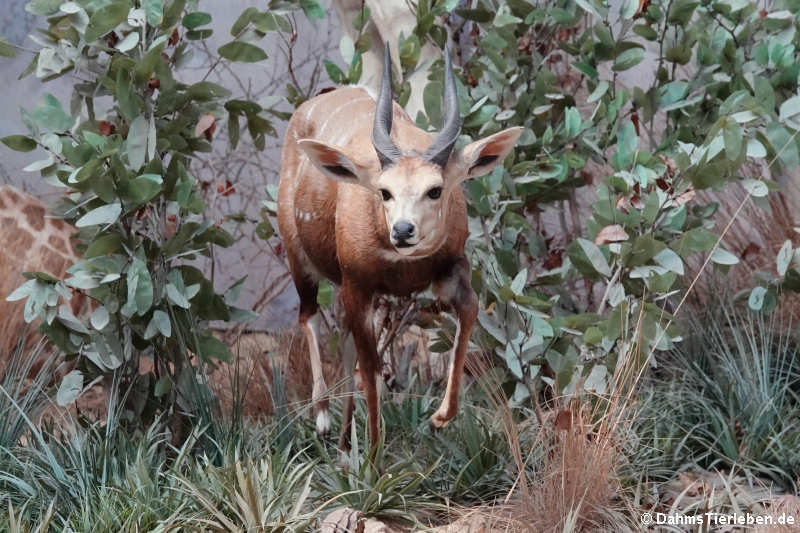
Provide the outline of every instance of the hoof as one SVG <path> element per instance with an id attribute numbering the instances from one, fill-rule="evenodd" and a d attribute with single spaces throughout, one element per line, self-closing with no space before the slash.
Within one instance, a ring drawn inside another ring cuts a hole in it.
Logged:
<path id="1" fill-rule="evenodd" d="M 445 427 L 449 422 L 452 417 L 446 417 L 437 412 L 432 415 L 430 419 L 430 425 L 433 430 L 439 430 Z"/>
<path id="2" fill-rule="evenodd" d="M 337 465 L 341 470 L 346 471 L 350 471 L 350 450 L 345 450 L 339 449 L 337 453 Z"/>
<path id="3" fill-rule="evenodd" d="M 329 412 L 327 409 L 319 411 L 316 416 L 316 431 L 319 436 L 323 436 L 327 435 L 330 431 L 331 427 L 331 420 Z"/>

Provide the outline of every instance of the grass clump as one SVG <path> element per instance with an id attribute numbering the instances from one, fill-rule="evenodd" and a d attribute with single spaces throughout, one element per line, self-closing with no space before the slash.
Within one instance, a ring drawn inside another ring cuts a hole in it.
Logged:
<path id="1" fill-rule="evenodd" d="M 795 491 L 800 469 L 800 362 L 797 343 L 789 329 L 778 324 L 776 317 L 737 311 L 724 305 L 721 310 L 690 323 L 687 340 L 662 361 L 662 366 L 653 376 L 641 401 L 639 421 L 635 429 L 641 443 L 635 462 L 648 468 L 651 474 L 661 478 L 692 463 L 706 469 L 743 468 L 755 475 L 768 478 L 788 490 Z"/>

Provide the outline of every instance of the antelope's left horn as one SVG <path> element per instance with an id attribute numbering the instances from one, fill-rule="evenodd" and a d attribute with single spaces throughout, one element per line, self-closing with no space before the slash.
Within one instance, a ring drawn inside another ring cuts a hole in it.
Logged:
<path id="1" fill-rule="evenodd" d="M 459 109 L 457 92 L 450 54 L 449 41 L 445 44 L 444 59 L 445 64 L 444 81 L 444 108 L 445 118 L 443 127 L 439 134 L 422 157 L 427 160 L 443 168 L 447 163 L 453 147 L 460 133 L 461 121 Z"/>
<path id="2" fill-rule="evenodd" d="M 386 41 L 383 74 L 381 86 L 376 105 L 372 135 L 372 143 L 380 161 L 381 167 L 385 169 L 393 164 L 401 154 L 399 150 L 393 143 L 390 137 L 393 115 L 391 58 L 389 45 Z"/>

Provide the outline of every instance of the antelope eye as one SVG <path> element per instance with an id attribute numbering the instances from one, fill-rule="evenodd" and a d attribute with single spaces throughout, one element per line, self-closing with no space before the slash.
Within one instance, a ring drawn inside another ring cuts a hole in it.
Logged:
<path id="1" fill-rule="evenodd" d="M 388 190 L 384 189 L 380 189 L 380 192 L 382 196 L 383 201 L 387 202 L 388 201 L 392 199 L 392 195 L 391 194 Z"/>
<path id="2" fill-rule="evenodd" d="M 435 187 L 431 189 L 427 192 L 428 199 L 429 198 L 435 200 L 440 198 L 441 197 L 442 189 L 441 187 Z"/>

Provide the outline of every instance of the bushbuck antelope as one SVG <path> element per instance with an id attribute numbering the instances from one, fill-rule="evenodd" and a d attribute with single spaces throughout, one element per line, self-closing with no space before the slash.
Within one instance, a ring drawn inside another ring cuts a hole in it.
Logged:
<path id="1" fill-rule="evenodd" d="M 370 442 L 374 446 L 379 436 L 379 402 L 376 378 L 380 366 L 371 319 L 373 297 L 378 294 L 406 296 L 433 286 L 434 294 L 457 314 L 458 327 L 444 400 L 430 421 L 436 429 L 445 426 L 458 411 L 459 387 L 470 334 L 478 312 L 478 300 L 470 285 L 470 268 L 463 251 L 468 232 L 465 202 L 459 186 L 464 180 L 486 174 L 504 161 L 524 129 L 516 127 L 493 134 L 452 153 L 461 126 L 455 82 L 449 52 L 445 49 L 444 124 L 436 139 L 416 126 L 400 106 L 392 102 L 391 62 L 387 43 L 381 85 L 377 100 L 364 88 L 347 87 L 324 93 L 302 104 L 290 119 L 283 149 L 277 218 L 300 301 L 299 321 L 309 343 L 317 430 L 321 435 L 331 429 L 318 341 L 317 285 L 322 276 L 339 285 L 348 330 L 352 333 L 367 403 Z M 347 439 L 352 413 L 352 400 L 344 408 L 340 448 L 350 447 Z"/>

